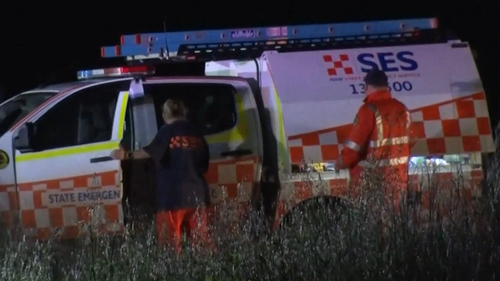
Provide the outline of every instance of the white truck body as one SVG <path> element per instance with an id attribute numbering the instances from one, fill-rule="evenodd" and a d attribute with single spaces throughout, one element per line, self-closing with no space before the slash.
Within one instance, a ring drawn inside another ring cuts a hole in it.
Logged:
<path id="1" fill-rule="evenodd" d="M 412 156 L 433 156 L 488 152 L 494 151 L 484 90 L 470 50 L 466 43 L 447 43 L 443 44 L 322 51 L 314 51 L 294 53 L 267 53 L 260 60 L 260 73 L 263 95 L 274 116 L 282 116 L 286 140 L 290 147 L 302 147 L 304 159 L 319 162 L 336 160 L 334 151 L 332 156 L 322 155 L 320 147 L 313 143 L 328 145 L 341 145 L 346 133 L 344 127 L 350 125 L 365 96 L 362 92 L 364 74 L 363 69 L 368 69 L 373 62 L 387 71 L 393 96 L 403 102 L 412 112 L 412 121 L 417 123 L 422 122 L 425 135 L 412 150 Z M 225 61 L 207 63 L 206 75 L 228 75 L 255 78 L 257 74 L 256 66 L 253 61 L 240 62 Z M 342 62 L 344 68 L 352 68 L 353 74 L 346 74 L 341 67 L 336 75 L 329 74 L 328 69 L 334 68 L 334 62 L 325 62 L 325 57 L 338 58 L 345 54 L 348 60 Z M 442 127 L 458 121 L 459 131 L 448 132 Z M 276 117 L 275 134 L 280 141 L 280 118 Z M 444 140 L 445 147 L 439 148 L 427 140 Z M 457 102 L 462 111 L 462 106 L 472 106 L 473 111 L 464 112 L 457 110 Z M 468 137 L 478 136 L 478 143 L 469 143 Z M 314 138 L 314 134 L 320 141 L 304 140 L 304 138 Z M 400 55 L 404 54 L 404 61 L 397 60 Z M 279 97 L 279 102 L 274 94 L 276 90 Z M 281 104 L 281 114 L 277 105 Z M 437 111 L 433 115 L 428 111 Z M 291 161 L 296 163 L 299 157 Z"/>
<path id="2" fill-rule="evenodd" d="M 126 142 L 128 149 L 139 149 L 151 141 L 161 123 L 161 105 L 167 98 L 177 97 L 185 100 L 191 113 L 191 118 L 206 130 L 205 136 L 210 147 L 211 163 L 207 178 L 210 184 L 213 203 L 230 202 L 239 214 L 262 197 L 275 226 L 299 203 L 321 196 L 348 198 L 349 171 L 332 172 L 330 168 L 337 159 L 356 113 L 363 101 L 363 77 L 368 68 L 376 66 L 388 73 L 392 93 L 410 109 L 418 140 L 411 153 L 410 177 L 425 193 L 425 179 L 436 176 L 450 179 L 459 169 L 466 182 L 467 193 L 471 199 L 480 195 L 478 182 L 482 180 L 481 154 L 495 151 L 484 91 L 468 43 L 455 42 L 398 46 L 285 52 L 267 51 L 254 60 L 207 61 L 204 77 L 179 77 L 145 76 L 143 83 L 130 77 L 118 78 L 123 72 L 135 70 L 144 74 L 145 70 L 138 67 L 121 68 L 110 73 L 107 69 L 91 71 L 83 75 L 87 80 L 37 89 L 23 93 L 0 105 L 0 215 L 8 227 L 19 225 L 31 236 L 44 239 L 55 233 L 68 238 L 77 237 L 86 231 L 84 227 L 91 219 L 90 210 L 97 210 L 100 232 L 120 232 L 124 226 L 123 202 L 127 175 L 120 161 L 103 159 L 121 143 Z M 319 173 L 300 173 L 292 168 L 305 162 L 319 164 L 326 171 Z M 428 161 L 433 159 L 441 164 L 434 175 L 428 175 Z M 19 139 L 29 140 L 35 133 L 37 141 L 21 147 Z M 248 36 L 254 33 L 233 33 Z M 89 79 L 94 75 L 103 79 Z"/>

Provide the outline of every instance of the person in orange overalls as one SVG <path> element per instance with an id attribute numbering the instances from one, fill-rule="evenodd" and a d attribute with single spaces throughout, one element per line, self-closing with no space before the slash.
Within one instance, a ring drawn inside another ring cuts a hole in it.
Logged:
<path id="1" fill-rule="evenodd" d="M 163 105 L 163 116 L 165 123 L 159 130 L 152 143 L 140 150 L 126 152 L 120 149 L 113 151 L 111 157 L 115 159 L 128 159 L 153 158 L 156 167 L 157 185 L 155 190 L 156 208 L 156 227 L 159 245 L 171 244 L 179 253 L 183 223 L 187 223 L 188 229 L 195 241 L 210 247 L 208 236 L 206 208 L 209 204 L 210 196 L 207 182 L 204 177 L 209 165 L 209 149 L 202 133 L 196 125 L 188 121 L 185 117 L 187 110 L 181 100 L 170 99 Z"/>
<path id="2" fill-rule="evenodd" d="M 366 97 L 363 104 L 359 109 L 354 120 L 352 130 L 343 145 L 340 157 L 336 164 L 336 170 L 345 169 L 350 169 L 351 182 L 355 185 L 361 185 L 361 174 L 366 164 L 372 164 L 377 175 L 382 177 L 385 184 L 386 194 L 393 198 L 396 210 L 400 208 L 400 201 L 407 186 L 408 178 L 408 166 L 411 146 L 410 139 L 410 131 L 411 121 L 410 114 L 406 106 L 391 95 L 388 85 L 388 79 L 385 73 L 378 69 L 374 68 L 367 73 L 365 79 L 365 87 Z"/>

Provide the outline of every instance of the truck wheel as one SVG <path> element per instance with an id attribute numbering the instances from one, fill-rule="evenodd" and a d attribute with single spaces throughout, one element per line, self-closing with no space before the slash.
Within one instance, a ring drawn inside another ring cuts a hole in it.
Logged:
<path id="1" fill-rule="evenodd" d="M 353 209 L 347 201 L 339 198 L 328 196 L 319 196 L 304 201 L 295 206 L 289 213 L 284 216 L 280 225 L 280 233 L 283 237 L 298 236 L 304 238 L 308 237 L 313 238 L 318 235 L 322 236 L 328 233 L 335 232 L 336 228 L 344 224 L 346 220 L 350 219 Z"/>
<path id="2" fill-rule="evenodd" d="M 277 238 L 279 246 L 278 255 L 281 258 L 280 265 L 285 271 L 283 280 L 297 280 L 297 275 L 302 276 L 310 274 L 312 272 L 318 272 L 315 276 L 322 280 L 328 280 L 328 276 L 320 276 L 329 274 L 321 273 L 326 265 L 336 264 L 340 258 L 339 253 L 345 253 L 346 242 L 350 234 L 350 229 L 344 228 L 350 224 L 343 221 L 348 220 L 352 209 L 346 201 L 338 198 L 327 196 L 322 196 L 310 199 L 300 203 L 287 214 L 283 219 L 281 223 Z M 311 277 L 305 279 L 316 279 Z"/>

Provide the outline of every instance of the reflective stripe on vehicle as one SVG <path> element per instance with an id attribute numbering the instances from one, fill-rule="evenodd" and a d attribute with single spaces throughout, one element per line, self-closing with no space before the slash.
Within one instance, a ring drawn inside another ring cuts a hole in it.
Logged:
<path id="1" fill-rule="evenodd" d="M 46 159 L 50 158 L 70 155 L 87 153 L 92 152 L 104 150 L 110 150 L 119 148 L 119 141 L 107 141 L 105 142 L 76 146 L 54 149 L 49 150 L 45 151 L 28 153 L 16 155 L 15 160 L 17 162 L 24 162 L 34 160 Z"/>

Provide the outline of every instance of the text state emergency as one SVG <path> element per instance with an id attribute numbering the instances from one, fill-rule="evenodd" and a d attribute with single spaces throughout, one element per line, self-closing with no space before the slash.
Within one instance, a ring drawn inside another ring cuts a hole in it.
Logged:
<path id="1" fill-rule="evenodd" d="M 118 202 L 121 198 L 120 189 L 100 189 L 98 190 L 89 190 L 73 191 L 53 193 L 45 193 L 45 199 L 46 205 L 85 205 L 89 204 L 103 202 L 101 203 Z"/>

